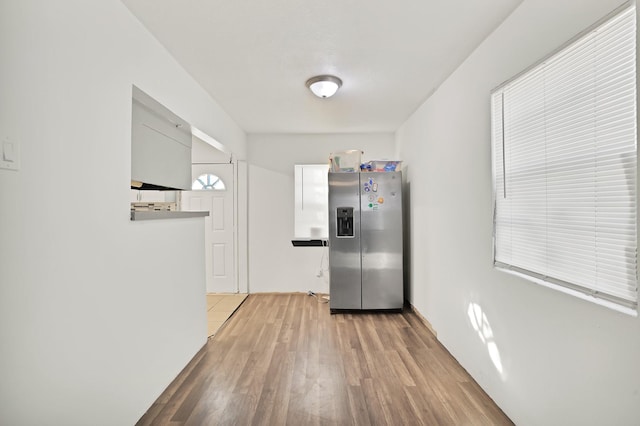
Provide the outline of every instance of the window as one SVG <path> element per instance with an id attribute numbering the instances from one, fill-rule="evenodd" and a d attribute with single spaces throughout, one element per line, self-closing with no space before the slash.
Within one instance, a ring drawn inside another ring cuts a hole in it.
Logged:
<path id="1" fill-rule="evenodd" d="M 627 5 L 583 34 L 559 51 L 492 92 L 492 136 L 495 208 L 494 221 L 494 265 L 541 283 L 613 307 L 637 308 L 636 166 L 637 162 L 636 133 L 636 37 L 635 6 Z"/>
<path id="2" fill-rule="evenodd" d="M 218 176 L 211 174 L 203 174 L 198 177 L 192 184 L 192 190 L 214 190 L 223 191 L 227 189 L 224 183 Z"/>

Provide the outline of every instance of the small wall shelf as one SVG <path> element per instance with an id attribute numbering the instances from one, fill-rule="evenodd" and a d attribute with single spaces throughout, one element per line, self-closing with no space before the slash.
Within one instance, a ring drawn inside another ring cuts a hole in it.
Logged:
<path id="1" fill-rule="evenodd" d="M 316 247 L 327 246 L 328 244 L 327 240 L 314 239 L 311 239 L 307 240 L 293 240 L 291 241 L 293 246 L 296 247 Z"/>

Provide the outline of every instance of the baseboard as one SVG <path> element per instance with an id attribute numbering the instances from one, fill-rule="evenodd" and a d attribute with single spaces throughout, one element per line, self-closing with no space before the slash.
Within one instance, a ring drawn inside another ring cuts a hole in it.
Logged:
<path id="1" fill-rule="evenodd" d="M 433 327 L 429 321 L 415 308 L 415 306 L 410 303 L 409 302 L 409 306 L 411 310 L 415 313 L 418 318 L 433 335 L 437 338 L 437 332 Z"/>

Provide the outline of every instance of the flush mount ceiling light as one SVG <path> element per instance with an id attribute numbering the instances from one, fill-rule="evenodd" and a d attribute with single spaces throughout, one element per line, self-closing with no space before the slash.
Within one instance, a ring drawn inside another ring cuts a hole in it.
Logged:
<path id="1" fill-rule="evenodd" d="M 306 83 L 306 86 L 310 89 L 312 93 L 318 97 L 323 98 L 328 98 L 334 95 L 341 86 L 342 82 L 340 78 L 330 75 L 321 75 L 310 78 Z"/>

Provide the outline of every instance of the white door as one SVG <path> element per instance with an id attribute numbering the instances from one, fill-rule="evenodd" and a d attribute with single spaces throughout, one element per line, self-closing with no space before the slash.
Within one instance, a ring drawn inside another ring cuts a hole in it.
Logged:
<path id="1" fill-rule="evenodd" d="M 235 274 L 234 221 L 234 173 L 233 164 L 194 164 L 192 168 L 193 178 L 193 191 L 182 191 L 181 206 L 182 210 L 203 211 L 209 211 L 210 215 L 205 218 L 205 242 L 206 288 L 209 293 L 238 293 Z"/>

